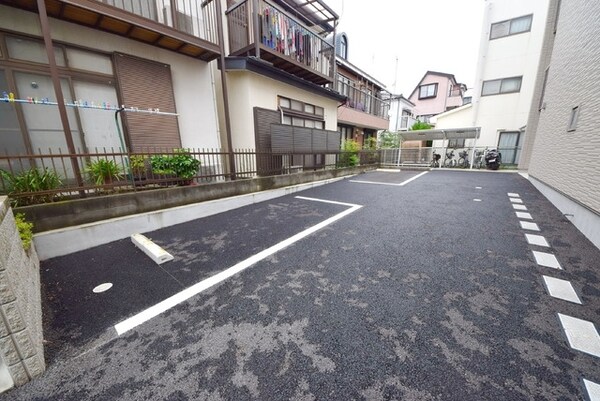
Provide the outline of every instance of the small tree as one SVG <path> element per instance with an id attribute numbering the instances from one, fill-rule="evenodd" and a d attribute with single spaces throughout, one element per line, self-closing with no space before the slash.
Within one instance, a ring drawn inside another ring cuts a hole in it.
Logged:
<path id="1" fill-rule="evenodd" d="M 396 133 L 385 130 L 379 134 L 379 145 L 381 149 L 398 148 L 400 145 L 400 139 L 398 133 Z"/>
<path id="2" fill-rule="evenodd" d="M 370 137 L 364 140 L 363 149 L 366 150 L 376 150 L 377 148 L 377 139 L 374 137 Z"/>
<path id="3" fill-rule="evenodd" d="M 411 130 L 425 130 L 433 128 L 431 127 L 433 126 L 428 123 L 419 121 L 418 119 L 413 125 L 411 128 Z"/>

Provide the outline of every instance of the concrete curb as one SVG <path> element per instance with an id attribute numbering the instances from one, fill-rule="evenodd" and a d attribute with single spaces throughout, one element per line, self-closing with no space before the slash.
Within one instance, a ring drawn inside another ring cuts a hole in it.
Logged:
<path id="1" fill-rule="evenodd" d="M 165 209 L 116 218 L 38 233 L 34 237 L 34 242 L 40 260 L 46 260 L 51 258 L 65 255 L 108 243 L 121 239 L 130 237 L 133 233 L 143 233 L 205 217 L 301 191 L 353 177 L 353 175 L 341 177 L 248 194 Z"/>

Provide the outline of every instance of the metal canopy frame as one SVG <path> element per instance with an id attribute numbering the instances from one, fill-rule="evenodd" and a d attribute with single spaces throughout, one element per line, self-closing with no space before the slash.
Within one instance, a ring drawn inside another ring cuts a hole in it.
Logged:
<path id="1" fill-rule="evenodd" d="M 321 0 L 279 0 L 280 3 L 297 15 L 301 17 L 314 28 L 320 28 L 318 33 L 321 35 L 327 34 L 334 31 L 336 22 L 340 17 L 330 7 Z"/>

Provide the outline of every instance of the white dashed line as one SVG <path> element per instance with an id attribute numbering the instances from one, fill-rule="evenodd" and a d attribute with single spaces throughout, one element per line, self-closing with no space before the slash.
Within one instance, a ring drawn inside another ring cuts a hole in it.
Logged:
<path id="1" fill-rule="evenodd" d="M 519 198 L 509 198 L 511 203 L 516 203 L 521 204 L 524 202 Z"/>
<path id="2" fill-rule="evenodd" d="M 474 188 L 476 189 L 482 189 L 482 187 L 478 186 L 476 187 Z"/>
<path id="3" fill-rule="evenodd" d="M 472 200 L 476 202 L 480 202 L 483 200 L 475 198 Z"/>
<path id="4" fill-rule="evenodd" d="M 521 219 L 532 219 L 532 217 L 530 213 L 522 212 L 515 212 L 517 217 Z"/>
<path id="5" fill-rule="evenodd" d="M 584 378 L 583 381 L 590 401 L 600 401 L 600 384 L 590 381 Z"/>
<path id="6" fill-rule="evenodd" d="M 541 231 L 536 223 L 521 221 L 519 221 L 521 228 L 523 229 L 535 231 Z"/>
<path id="7" fill-rule="evenodd" d="M 528 208 L 524 205 L 516 204 L 512 204 L 513 209 L 518 210 L 522 210 L 526 211 L 527 209 Z"/>
<path id="8" fill-rule="evenodd" d="M 588 321 L 561 314 L 558 314 L 563 329 L 567 337 L 570 346 L 574 349 L 600 358 L 600 338 L 594 324 Z"/>
<path id="9" fill-rule="evenodd" d="M 517 197 L 517 198 L 521 196 L 517 193 L 508 193 L 506 194 L 510 197 Z"/>
<path id="10" fill-rule="evenodd" d="M 541 266 L 548 267 L 556 269 L 562 269 L 555 255 L 549 253 L 536 251 L 532 251 L 537 264 Z"/>
<path id="11" fill-rule="evenodd" d="M 534 245 L 545 247 L 549 247 L 549 245 L 547 241 L 544 237 L 540 235 L 530 234 L 525 234 L 526 239 L 529 244 Z"/>
<path id="12" fill-rule="evenodd" d="M 546 276 L 544 274 L 543 278 L 547 289 L 549 294 L 553 297 L 557 298 L 578 304 L 582 303 L 579 297 L 574 289 L 572 285 L 569 281 Z"/>

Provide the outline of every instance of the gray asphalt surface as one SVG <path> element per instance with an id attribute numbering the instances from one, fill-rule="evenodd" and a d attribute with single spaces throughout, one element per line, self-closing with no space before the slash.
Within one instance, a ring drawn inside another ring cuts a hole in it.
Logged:
<path id="1" fill-rule="evenodd" d="M 557 312 L 600 323 L 600 278 L 597 269 L 600 252 L 527 181 L 517 174 L 433 171 L 402 187 L 354 183 L 347 180 L 295 194 L 364 205 L 361 209 L 117 338 L 110 325 L 188 285 L 346 209 L 342 206 L 303 201 L 290 196 L 189 223 L 149 234 L 179 260 L 143 280 L 138 273 L 124 273 L 144 262 L 146 270 L 156 269 L 123 241 L 43 263 L 45 290 L 55 298 L 49 304 L 47 331 L 54 334 L 49 370 L 38 380 L 0 396 L 12 400 L 149 400 L 584 400 L 582 377 L 600 383 L 599 358 L 570 349 L 557 317 Z M 518 192 L 565 270 L 559 271 L 537 266 L 530 250 L 543 250 L 527 244 L 506 192 Z M 76 310 L 77 291 L 70 289 L 78 279 L 86 280 L 86 288 L 101 279 L 140 287 L 138 293 L 125 296 L 126 290 L 111 289 L 89 305 L 102 319 L 86 318 L 88 309 Z M 571 304 L 547 295 L 541 274 L 572 281 L 584 305 Z M 54 291 L 66 268 L 85 263 L 90 270 L 102 265 L 106 273 L 93 279 L 75 275 Z M 374 172 L 359 176 L 361 180 L 378 181 L 384 173 Z M 402 172 L 385 180 L 398 182 L 415 174 Z M 116 260 L 124 260 L 118 269 L 107 269 Z"/>

